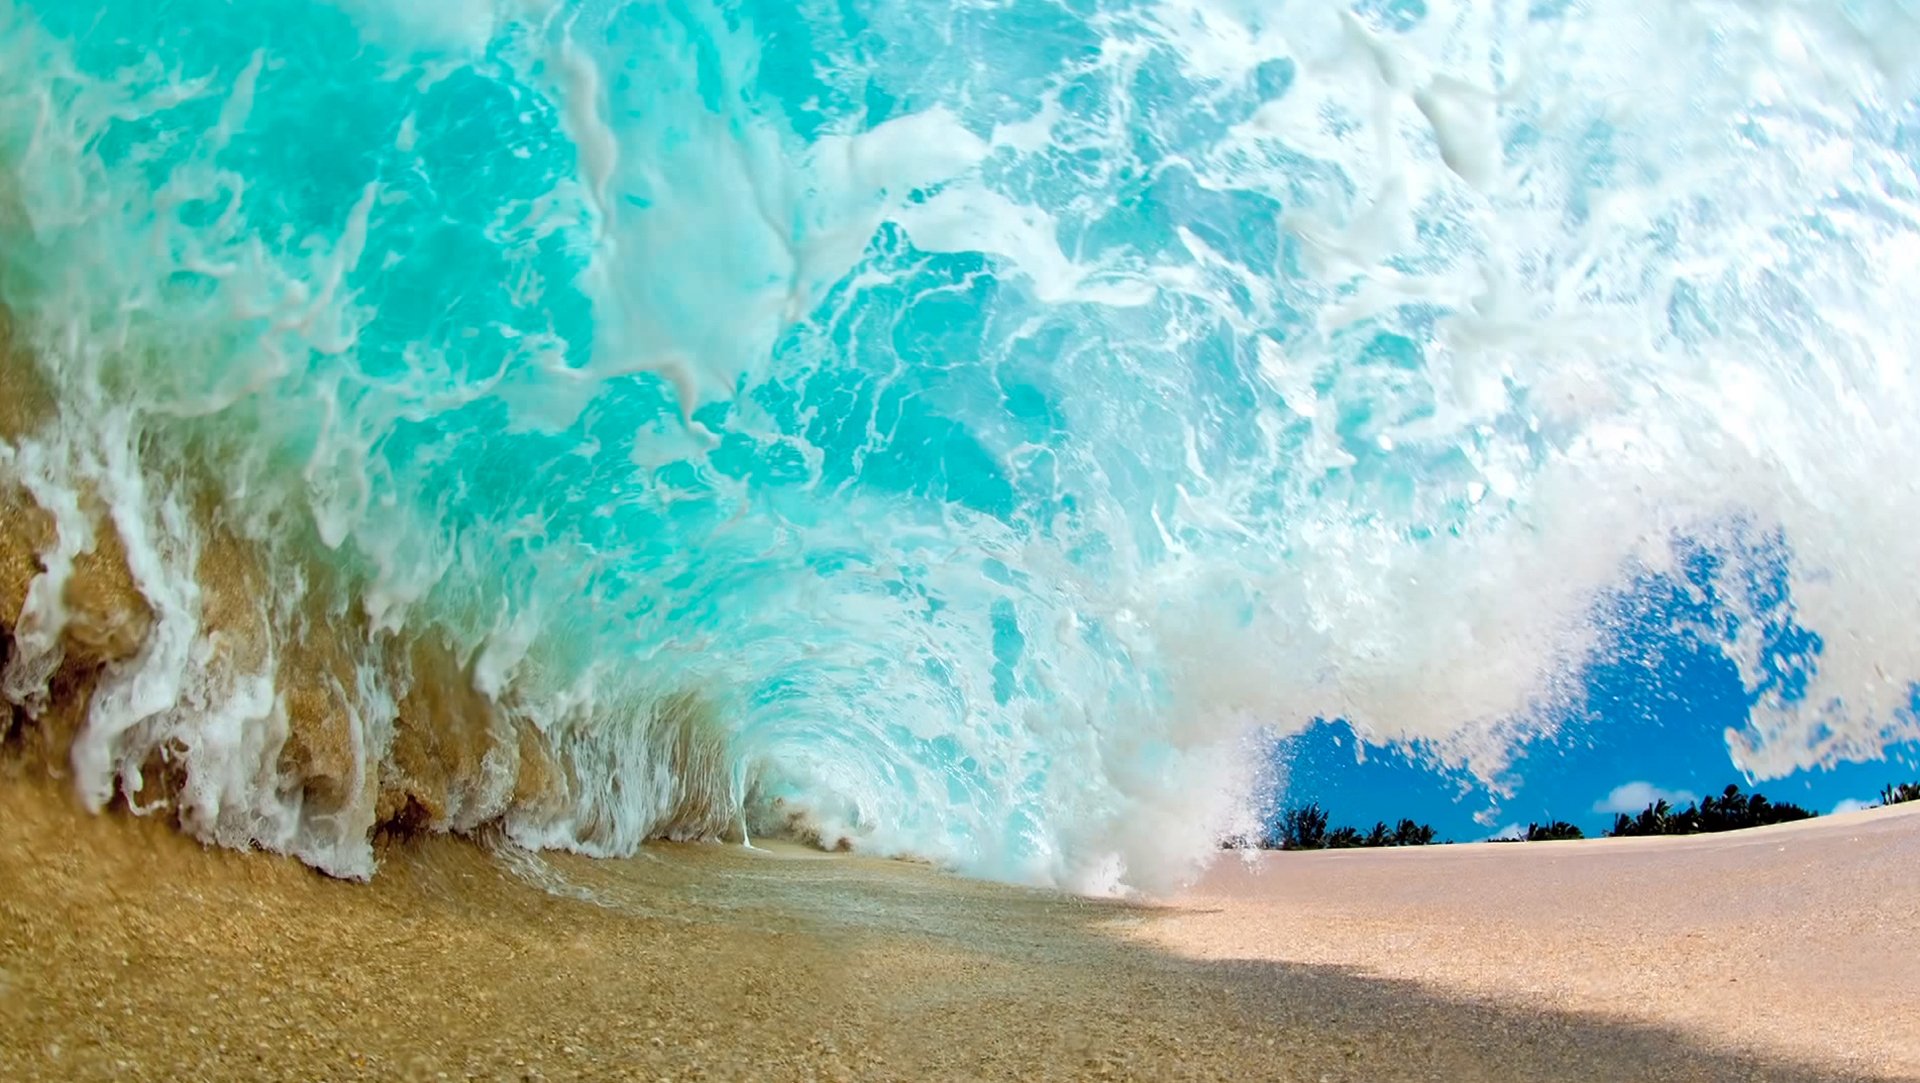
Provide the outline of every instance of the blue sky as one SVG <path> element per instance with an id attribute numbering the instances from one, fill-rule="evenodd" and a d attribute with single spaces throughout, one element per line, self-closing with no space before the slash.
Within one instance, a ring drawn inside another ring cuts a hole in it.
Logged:
<path id="1" fill-rule="evenodd" d="M 1756 694 L 1743 687 L 1733 663 L 1711 641 L 1737 623 L 1726 603 L 1720 559 L 1694 547 L 1675 578 L 1645 577 L 1601 603 L 1601 616 L 1614 631 L 1613 642 L 1584 671 L 1585 702 L 1563 714 L 1557 735 L 1523 747 L 1507 776 L 1513 794 L 1497 801 L 1469 775 L 1433 770 L 1417 749 L 1362 747 L 1344 722 L 1322 720 L 1281 745 L 1279 756 L 1287 763 L 1285 805 L 1319 802 L 1336 823 L 1364 827 L 1405 816 L 1434 825 L 1442 838 L 1464 841 L 1485 837 L 1508 825 L 1567 819 L 1594 835 L 1612 824 L 1609 797 L 1622 786 L 1627 805 L 1660 795 L 1656 791 L 1693 797 L 1716 793 L 1731 781 L 1825 815 L 1845 800 L 1871 800 L 1889 783 L 1920 779 L 1920 744 L 1895 745 L 1881 761 L 1842 764 L 1750 784 L 1731 760 L 1723 732 L 1743 724 Z M 1769 663 L 1768 689 L 1793 700 L 1824 649 L 1817 636 L 1796 624 L 1785 590 L 1785 555 L 1765 539 L 1745 554 L 1756 571 L 1735 581 L 1752 619 L 1762 622 Z"/>

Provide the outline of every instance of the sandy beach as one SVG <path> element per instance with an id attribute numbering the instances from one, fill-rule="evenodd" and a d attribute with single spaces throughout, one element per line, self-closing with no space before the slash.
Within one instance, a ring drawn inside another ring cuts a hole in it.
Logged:
<path id="1" fill-rule="evenodd" d="M 153 821 L 82 813 L 58 785 L 14 772 L 0 789 L 0 1079 L 752 1079 L 1783 1080 L 1920 1078 L 1920 1018 L 1899 986 L 1920 945 L 1910 877 L 1920 850 L 1920 816 L 1897 809 L 1712 839 L 1441 847 L 1427 851 L 1263 855 L 1251 866 L 1229 857 L 1185 898 L 1158 907 L 1102 902 L 955 879 L 918 866 L 786 849 L 768 856 L 720 846 L 664 846 L 623 862 L 523 854 L 451 837 L 386 844 L 372 884 L 334 882 L 282 857 L 208 850 Z"/>
<path id="2" fill-rule="evenodd" d="M 1140 938 L 1196 959 L 1254 959 L 1351 970 L 1358 974 L 1525 1009 L 1540 1006 L 1675 1030 L 1706 1046 L 1754 1051 L 1868 1076 L 1920 1079 L 1920 1008 L 1907 991 L 1920 956 L 1920 911 L 1913 896 L 1920 862 L 1920 805 L 1907 805 L 1717 835 L 1265 855 L 1258 867 L 1223 862 L 1177 909 L 1142 927 Z"/>

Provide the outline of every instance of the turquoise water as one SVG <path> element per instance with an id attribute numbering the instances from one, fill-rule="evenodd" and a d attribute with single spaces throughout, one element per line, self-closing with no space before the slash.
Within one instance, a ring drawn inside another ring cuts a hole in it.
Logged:
<path id="1" fill-rule="evenodd" d="M 1912 164 L 1920 17 L 1904 2 L 1663 4 L 1657 17 L 1595 2 L 843 2 L 0 0 L 0 192 L 13 189 L 0 286 L 62 408 L 57 423 L 3 446 L 0 467 L 51 510 L 103 499 L 157 622 L 140 655 L 111 672 L 74 757 L 81 790 L 99 803 L 164 748 L 188 775 L 181 818 L 209 839 L 288 850 L 343 876 L 371 872 L 372 791 L 317 811 L 287 760 L 287 661 L 320 610 L 361 660 L 332 686 L 350 723 L 357 781 L 389 773 L 411 673 L 374 660 L 380 643 L 433 634 L 493 709 L 539 731 L 574 767 L 564 800 L 535 809 L 513 795 L 514 754 L 499 747 L 465 771 L 440 827 L 501 823 L 521 843 L 621 853 L 651 835 L 786 832 L 987 875 L 1095 890 L 1164 886 L 1194 868 L 1273 785 L 1270 739 L 1331 717 L 1495 784 L 1524 742 L 1547 738 L 1608 628 L 1607 592 L 1714 552 L 1712 628 L 1757 702 L 1726 739 L 1737 763 L 1762 778 L 1912 739 L 1920 543 L 1913 535 L 1920 188 Z M 217 523 L 269 554 L 262 653 L 232 650 L 209 615 L 203 482 L 219 493 Z M 664 704 L 686 695 L 725 750 L 708 786 L 725 813 L 687 828 Z M 52 558 L 4 683 L 16 703 L 44 696 L 66 564 Z M 1787 660 L 1764 629 L 1783 609 L 1817 636 Z M 1790 552 L 1776 599 L 1755 585 Z M 87 529 L 77 509 L 61 522 L 69 551 Z"/>

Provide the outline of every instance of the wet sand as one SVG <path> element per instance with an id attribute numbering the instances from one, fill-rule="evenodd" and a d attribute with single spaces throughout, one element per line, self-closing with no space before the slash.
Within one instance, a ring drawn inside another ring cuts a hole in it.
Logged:
<path id="1" fill-rule="evenodd" d="M 729 1079 L 1792 1080 L 1920 1077 L 1912 1004 L 1890 983 L 1916 959 L 1913 894 L 1920 816 L 1890 812 L 1723 840 L 1477 847 L 1367 854 L 1265 855 L 1258 873 L 1229 861 L 1176 906 L 1143 908 L 955 880 L 914 865 L 792 852 L 766 856 L 723 847 L 659 847 L 626 862 L 526 855 L 448 837 L 383 844 L 381 872 L 370 885 L 330 881 L 284 858 L 204 849 L 154 821 L 82 813 L 59 785 L 0 769 L 0 1079 Z"/>

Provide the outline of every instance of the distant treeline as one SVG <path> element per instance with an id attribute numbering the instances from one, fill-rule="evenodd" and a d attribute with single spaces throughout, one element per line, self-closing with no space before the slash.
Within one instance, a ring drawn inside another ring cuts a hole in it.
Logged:
<path id="1" fill-rule="evenodd" d="M 1636 815 L 1618 814 L 1607 837 L 1626 837 L 1724 832 L 1812 818 L 1817 814 L 1794 804 L 1772 801 L 1760 793 L 1744 794 L 1738 785 L 1729 784 L 1719 796 L 1711 796 L 1676 810 L 1665 799 L 1653 803 Z M 1434 827 L 1403 818 L 1392 829 L 1382 820 L 1365 832 L 1353 826 L 1330 827 L 1330 814 L 1316 803 L 1284 809 L 1265 836 L 1251 843 L 1261 849 L 1306 850 L 1432 845 L 1437 839 Z M 1585 833 L 1575 824 L 1557 820 L 1547 823 L 1530 823 L 1523 834 L 1495 841 L 1546 841 L 1583 839 Z M 1882 806 L 1920 800 L 1920 782 L 1886 786 L 1881 793 Z M 1249 845 L 1249 840 L 1231 840 L 1225 844 L 1233 849 Z"/>
<path id="2" fill-rule="evenodd" d="M 1364 832 L 1353 826 L 1329 827 L 1329 814 L 1316 803 L 1285 809 L 1267 834 L 1253 844 L 1262 849 L 1305 850 L 1428 845 L 1435 842 L 1435 828 L 1404 818 L 1391 828 L 1383 821 L 1377 822 L 1371 830 Z M 1236 848 L 1246 845 L 1243 840 L 1230 840 L 1226 845 Z"/>
<path id="3" fill-rule="evenodd" d="M 1684 809 L 1674 810 L 1665 799 L 1653 803 L 1636 816 L 1618 815 L 1608 836 L 1616 837 L 1715 833 L 1807 819 L 1816 815 L 1807 809 L 1788 803 L 1774 803 L 1761 794 L 1743 794 L 1737 785 L 1729 784 L 1718 798 L 1710 796 L 1697 803 L 1689 803 Z"/>

